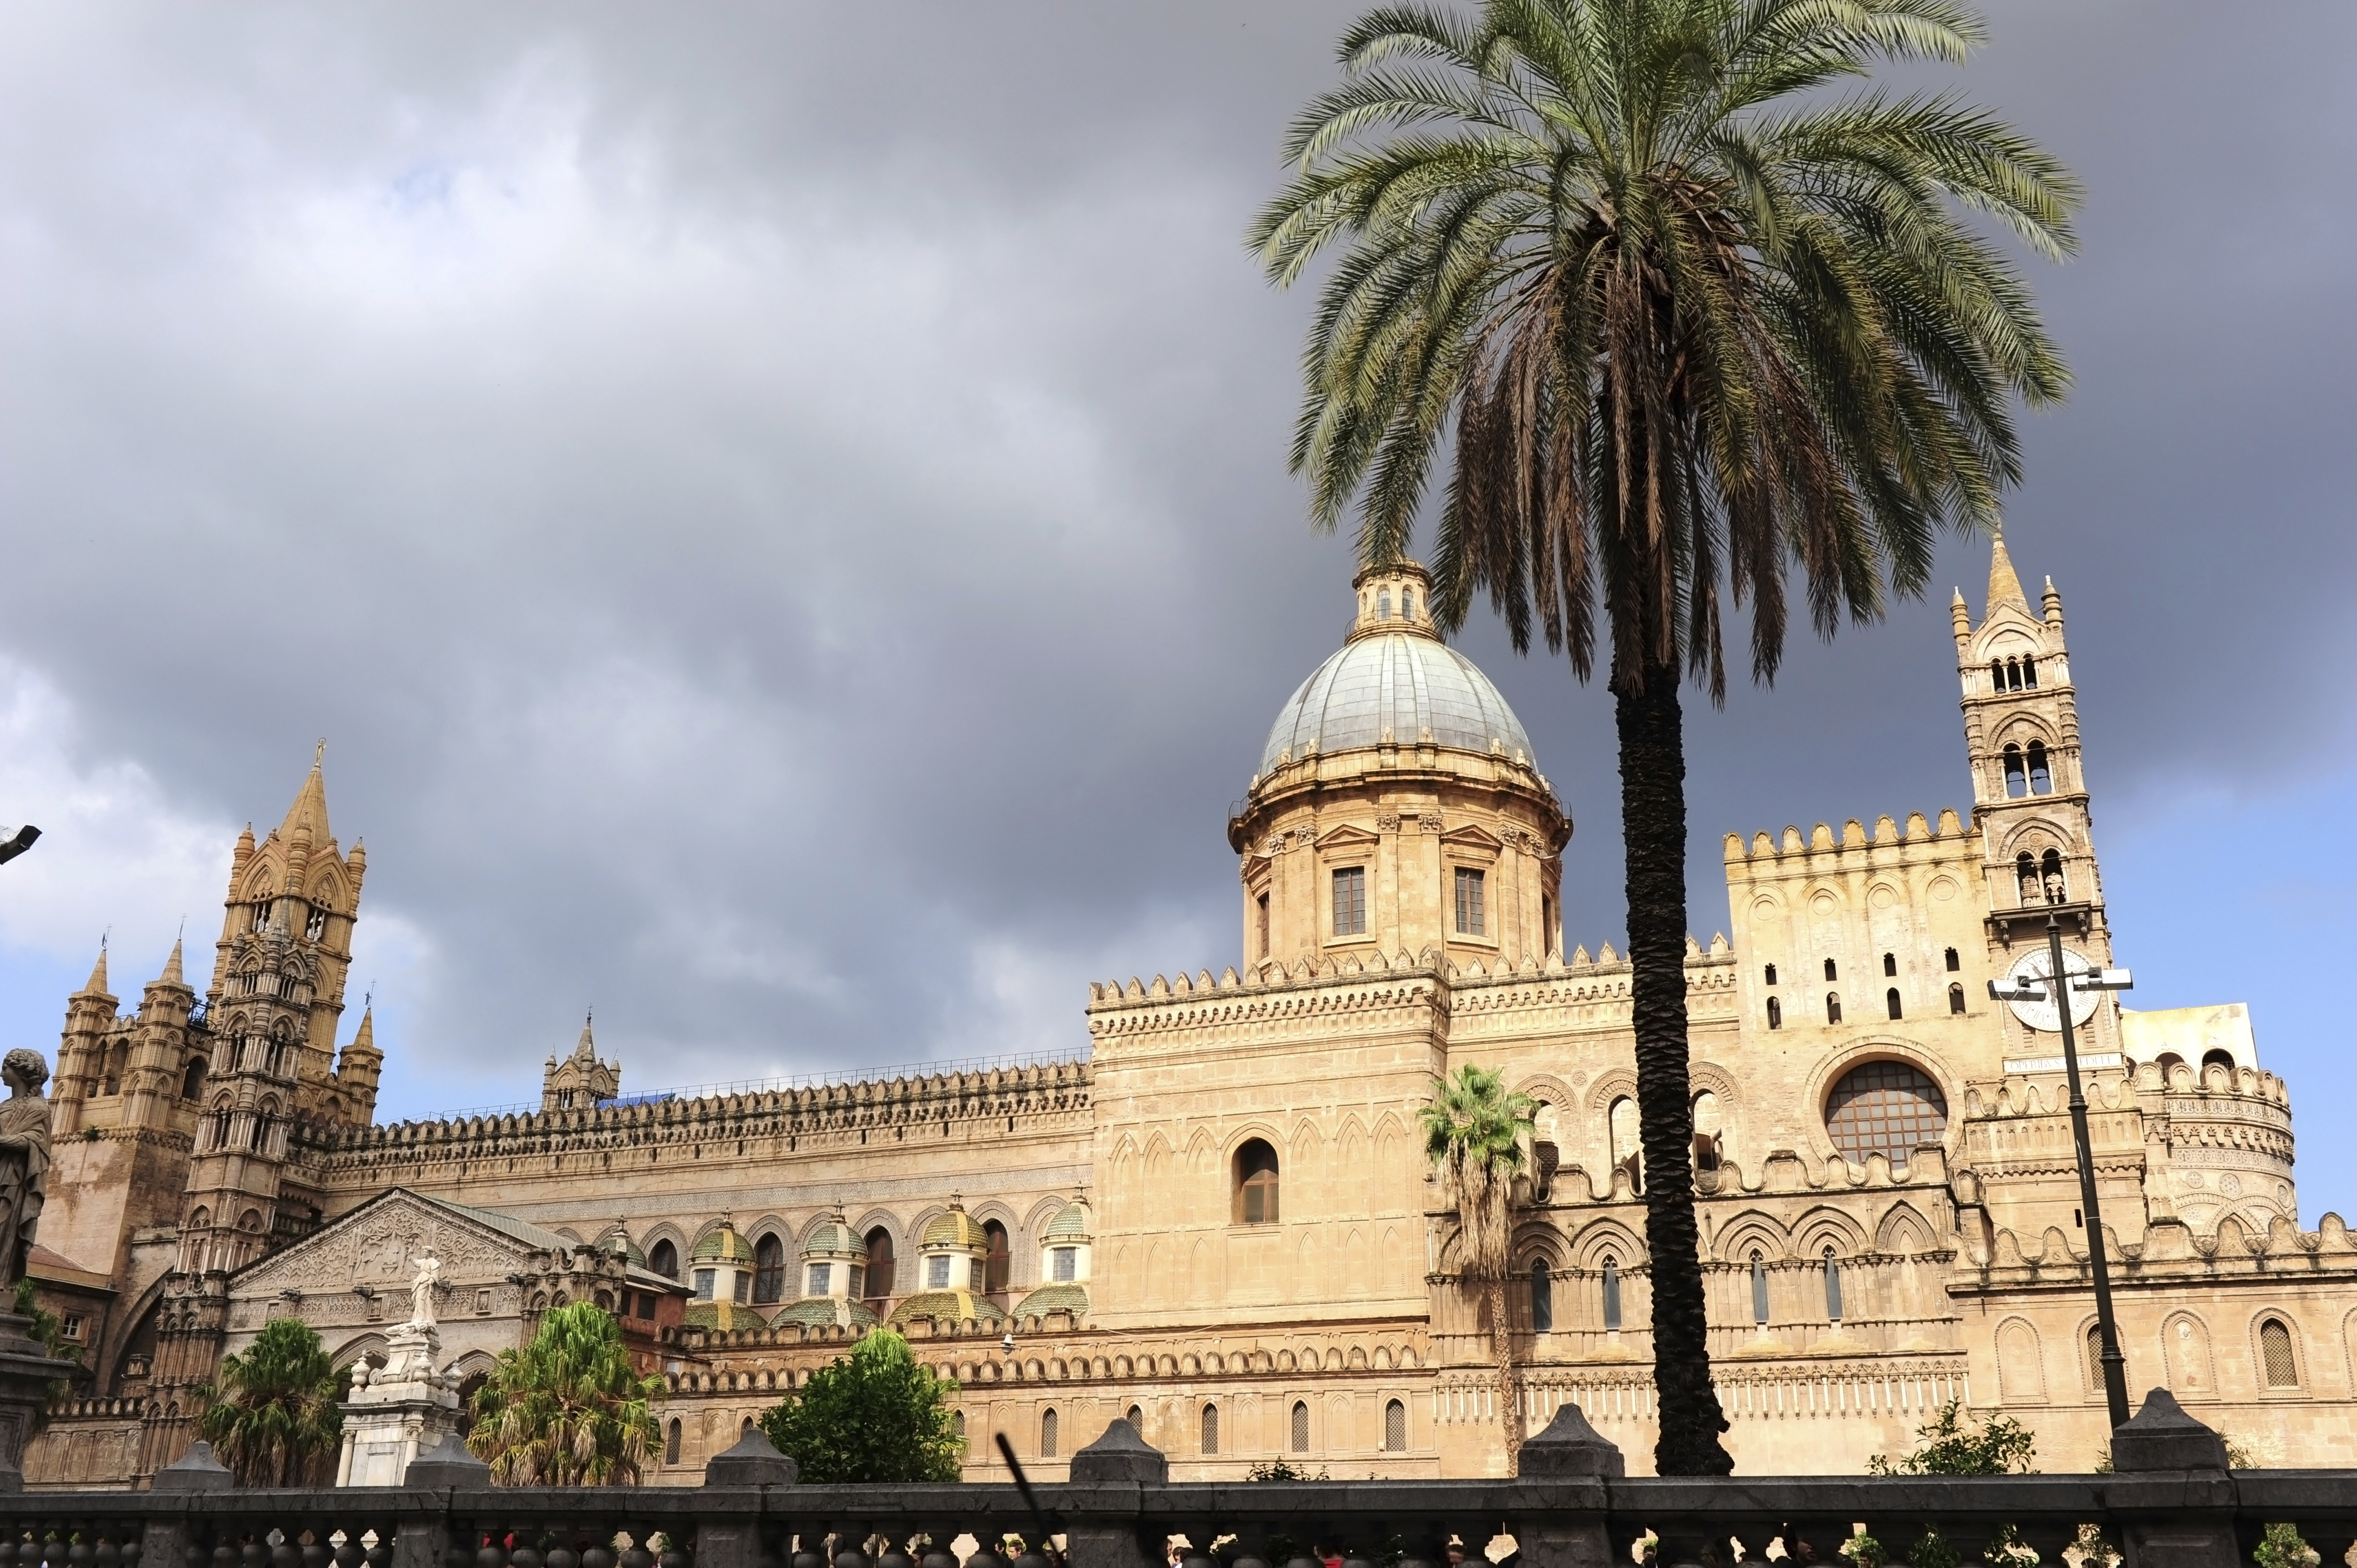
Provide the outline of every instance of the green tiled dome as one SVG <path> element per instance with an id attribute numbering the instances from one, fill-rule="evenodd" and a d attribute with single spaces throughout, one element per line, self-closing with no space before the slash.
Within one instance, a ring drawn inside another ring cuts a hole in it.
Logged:
<path id="1" fill-rule="evenodd" d="M 870 1326 L 877 1321 L 875 1313 L 862 1303 L 829 1297 L 808 1297 L 791 1304 L 775 1314 L 770 1320 L 773 1326 L 799 1324 L 808 1326 Z"/>
<path id="2" fill-rule="evenodd" d="M 751 1249 L 731 1225 L 724 1222 L 695 1242 L 690 1256 L 691 1264 L 719 1263 L 750 1267 L 753 1262 Z"/>
<path id="3" fill-rule="evenodd" d="M 1015 1316 L 1018 1317 L 1039 1316 L 1060 1310 L 1071 1313 L 1076 1321 L 1085 1317 L 1089 1305 L 1086 1286 L 1070 1282 L 1048 1284 L 1030 1293 L 1018 1305 Z"/>
<path id="4" fill-rule="evenodd" d="M 683 1320 L 685 1325 L 723 1331 L 759 1326 L 763 1319 L 748 1308 L 726 1300 L 698 1300 L 690 1302 L 683 1311 Z"/>
<path id="5" fill-rule="evenodd" d="M 893 1309 L 888 1326 L 899 1328 L 920 1317 L 956 1321 L 971 1318 L 983 1322 L 1002 1322 L 1006 1315 L 996 1305 L 966 1289 L 928 1291 L 907 1298 Z"/>
<path id="6" fill-rule="evenodd" d="M 1090 1234 L 1090 1215 L 1084 1205 L 1076 1200 L 1063 1208 L 1049 1224 L 1045 1233 L 1045 1240 L 1050 1242 L 1070 1239 L 1086 1240 Z"/>
<path id="7" fill-rule="evenodd" d="M 831 1218 L 814 1226 L 802 1243 L 800 1254 L 805 1258 L 821 1258 L 856 1253 L 863 1250 L 856 1245 L 848 1227 L 835 1218 Z"/>
<path id="8" fill-rule="evenodd" d="M 982 1227 L 961 1208 L 954 1207 L 931 1221 L 922 1233 L 920 1244 L 923 1248 L 942 1247 L 976 1250 L 985 1250 L 986 1243 Z"/>
<path id="9" fill-rule="evenodd" d="M 647 1255 L 623 1227 L 618 1225 L 600 1237 L 596 1244 L 599 1251 L 621 1253 L 631 1267 L 642 1270 L 649 1268 Z"/>

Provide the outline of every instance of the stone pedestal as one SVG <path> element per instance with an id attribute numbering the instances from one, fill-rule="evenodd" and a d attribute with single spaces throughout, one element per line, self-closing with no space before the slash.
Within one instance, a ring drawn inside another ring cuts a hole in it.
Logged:
<path id="1" fill-rule="evenodd" d="M 80 1369 L 74 1362 L 54 1359 L 30 1333 L 31 1319 L 14 1313 L 0 1313 L 0 1493 L 16 1493 L 25 1489 L 21 1468 L 25 1447 L 31 1434 L 36 1415 L 44 1407 L 52 1382 L 74 1376 Z"/>
<path id="2" fill-rule="evenodd" d="M 399 1486 L 404 1483 L 411 1462 L 422 1453 L 439 1447 L 447 1435 L 459 1434 L 461 1420 L 454 1380 L 437 1370 L 441 1348 L 438 1333 L 432 1326 L 411 1323 L 390 1332 L 388 1364 L 374 1373 L 348 1398 L 337 1485 L 350 1487 Z"/>

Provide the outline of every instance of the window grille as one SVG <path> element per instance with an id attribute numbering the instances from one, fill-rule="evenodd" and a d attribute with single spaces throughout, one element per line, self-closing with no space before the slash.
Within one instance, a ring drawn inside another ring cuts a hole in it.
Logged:
<path id="1" fill-rule="evenodd" d="M 1333 931 L 1336 936 L 1363 935 L 1366 931 L 1365 871 L 1363 867 L 1337 868 L 1332 875 L 1332 900 Z"/>
<path id="2" fill-rule="evenodd" d="M 1903 1062 L 1881 1061 L 1865 1064 L 1845 1075 L 1829 1096 L 1826 1126 L 1833 1142 L 1847 1158 L 1861 1165 L 1873 1153 L 1882 1153 L 1895 1169 L 1903 1169 L 1913 1149 L 1920 1144 L 1942 1144 L 1947 1119 L 1944 1099 L 1935 1083 L 1917 1069 Z"/>
<path id="3" fill-rule="evenodd" d="M 1396 1453 L 1405 1452 L 1407 1447 L 1406 1412 L 1404 1402 L 1394 1399 L 1386 1403 L 1384 1417 L 1384 1451 Z"/>
<path id="4" fill-rule="evenodd" d="M 1041 1457 L 1052 1458 L 1058 1455 L 1059 1426 L 1058 1412 L 1052 1408 L 1049 1408 L 1041 1415 L 1039 1453 Z"/>
<path id="5" fill-rule="evenodd" d="M 1051 1253 L 1051 1279 L 1058 1283 L 1071 1282 L 1076 1278 L 1077 1258 L 1077 1248 L 1055 1248 Z"/>
<path id="6" fill-rule="evenodd" d="M 680 1420 L 674 1418 L 668 1425 L 664 1446 L 664 1463 L 668 1465 L 677 1465 L 681 1459 L 683 1427 Z"/>
<path id="7" fill-rule="evenodd" d="M 2298 1375 L 2291 1336 L 2286 1325 L 2278 1319 L 2270 1318 L 2261 1325 L 2260 1340 L 2266 1385 L 2270 1388 L 2291 1388 L 2298 1386 Z"/>
<path id="8" fill-rule="evenodd" d="M 709 1269 L 694 1270 L 694 1295 L 695 1300 L 710 1300 L 714 1298 L 716 1277 L 716 1271 Z"/>
<path id="9" fill-rule="evenodd" d="M 1310 1419 L 1308 1407 L 1305 1402 L 1297 1401 L 1290 1409 L 1290 1451 L 1296 1454 L 1307 1454 L 1309 1450 L 1310 1430 Z"/>
<path id="10" fill-rule="evenodd" d="M 945 1255 L 935 1255 L 926 1260 L 927 1277 L 926 1282 L 928 1289 L 937 1290 L 949 1288 L 951 1259 Z"/>
<path id="11" fill-rule="evenodd" d="M 1485 874 L 1480 870 L 1460 867 L 1456 869 L 1454 881 L 1456 929 L 1459 934 L 1486 935 L 1484 899 Z"/>
<path id="12" fill-rule="evenodd" d="M 807 1294 L 813 1297 L 824 1296 L 830 1294 L 832 1282 L 831 1265 L 824 1263 L 810 1264 Z"/>
<path id="13" fill-rule="evenodd" d="M 1220 1417 L 1216 1405 L 1206 1403 L 1201 1412 L 1200 1451 L 1206 1455 L 1216 1455 L 1220 1451 Z"/>
<path id="14" fill-rule="evenodd" d="M 2102 1365 L 2103 1338 L 2100 1323 L 2090 1325 L 2086 1332 L 2085 1342 L 2089 1385 L 2092 1391 L 2102 1391 L 2104 1385 Z"/>

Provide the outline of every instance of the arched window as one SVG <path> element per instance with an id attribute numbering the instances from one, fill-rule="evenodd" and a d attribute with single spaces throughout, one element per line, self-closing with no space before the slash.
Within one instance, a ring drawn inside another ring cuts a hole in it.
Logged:
<path id="1" fill-rule="evenodd" d="M 775 1303 L 783 1300 L 785 1285 L 785 1254 L 781 1240 L 773 1233 L 757 1239 L 754 1250 L 755 1267 L 752 1298 L 757 1305 Z"/>
<path id="2" fill-rule="evenodd" d="M 2006 688 L 2004 666 L 2001 660 L 1993 660 L 1990 666 L 1990 671 L 1993 692 L 2003 692 Z"/>
<path id="3" fill-rule="evenodd" d="M 1403 588 L 1401 597 L 1401 610 L 1403 618 L 1412 618 L 1415 614 L 1415 596 L 1413 588 Z"/>
<path id="4" fill-rule="evenodd" d="M 194 1058 L 188 1063 L 181 1090 L 181 1097 L 185 1100 L 193 1101 L 199 1098 L 205 1079 L 207 1064 L 202 1058 Z"/>
<path id="5" fill-rule="evenodd" d="M 1896 977 L 1898 971 L 1895 952 L 1887 952 L 1883 956 L 1882 966 L 1883 974 L 1887 977 Z"/>
<path id="6" fill-rule="evenodd" d="M 1951 1015 L 1961 1015 L 1966 1012 L 1966 1002 L 1964 990 L 1960 983 L 1952 983 L 1948 988 L 1948 1006 Z"/>
<path id="7" fill-rule="evenodd" d="M 1143 1434 L 1144 1416 L 1142 1407 L 1133 1404 L 1127 1409 L 1126 1419 L 1135 1432 Z"/>
<path id="8" fill-rule="evenodd" d="M 1885 1060 L 1867 1063 L 1849 1071 L 1835 1084 L 1826 1105 L 1826 1129 L 1836 1147 L 1850 1160 L 1862 1165 L 1871 1154 L 1882 1153 L 1895 1170 L 1903 1170 L 1914 1147 L 1943 1144 L 1947 1119 L 1944 1099 L 1936 1084 L 1915 1067 L 1903 1062 Z"/>
<path id="9" fill-rule="evenodd" d="M 2231 1073 L 2235 1066 L 2234 1059 L 2229 1051 L 2220 1048 L 2212 1048 L 2205 1052 L 2201 1059 L 2201 1068 L 2205 1075 L 2208 1069 L 2213 1066 L 2222 1067 Z"/>
<path id="10" fill-rule="evenodd" d="M 1608 1331 L 1618 1331 L 1621 1326 L 1621 1281 L 1615 1259 L 1609 1254 L 1603 1261 L 1602 1276 L 1602 1305 L 1603 1326 Z"/>
<path id="11" fill-rule="evenodd" d="M 1534 1259 L 1530 1268 L 1530 1299 L 1533 1332 L 1537 1333 L 1550 1333 L 1553 1328 L 1553 1304 L 1551 1271 L 1545 1258 Z"/>
<path id="12" fill-rule="evenodd" d="M 1378 619 L 1388 620 L 1393 618 L 1393 600 L 1389 589 L 1379 590 L 1378 598 Z"/>
<path id="13" fill-rule="evenodd" d="M 2091 1390 L 2099 1391 L 2105 1387 L 2102 1367 L 2103 1337 L 2100 1322 L 2089 1326 L 2085 1337 L 2085 1350 L 2089 1386 Z"/>
<path id="14" fill-rule="evenodd" d="M 1406 1410 L 1403 1401 L 1393 1399 L 1387 1402 L 1384 1414 L 1384 1451 L 1397 1453 L 1405 1452 L 1407 1447 L 1407 1425 Z"/>
<path id="15" fill-rule="evenodd" d="M 2044 852 L 2040 864 L 2043 894 L 2047 902 L 2058 904 L 2067 901 L 2068 890 L 2061 858 L 2058 850 L 2050 848 Z"/>
<path id="16" fill-rule="evenodd" d="M 1824 978 L 1828 983 L 1837 980 L 1837 965 L 1835 959 L 1829 957 L 1823 961 Z"/>
<path id="17" fill-rule="evenodd" d="M 985 1220 L 983 1227 L 985 1243 L 985 1293 L 1003 1307 L 1008 1291 L 1011 1258 L 1007 1230 L 998 1219 Z"/>
<path id="18" fill-rule="evenodd" d="M 1770 963 L 1764 966 L 1764 983 L 1769 986 L 1774 986 L 1778 984 L 1777 965 Z"/>
<path id="19" fill-rule="evenodd" d="M 1749 1254 L 1750 1279 L 1754 1325 L 1765 1326 L 1769 1320 L 1769 1293 L 1767 1276 L 1761 1252 L 1756 1250 Z"/>
<path id="20" fill-rule="evenodd" d="M 1233 1158 L 1234 1182 L 1233 1215 L 1235 1223 L 1254 1225 L 1279 1222 L 1279 1170 L 1276 1154 L 1266 1141 L 1256 1138 L 1245 1141 Z"/>
<path id="21" fill-rule="evenodd" d="M 1838 1325 L 1843 1316 L 1842 1289 L 1840 1271 L 1835 1249 L 1829 1245 L 1823 1250 L 1827 1321 Z"/>
<path id="22" fill-rule="evenodd" d="M 1051 1407 L 1042 1412 L 1040 1423 L 1039 1454 L 1041 1457 L 1052 1458 L 1058 1455 L 1059 1420 L 1057 1412 Z"/>
<path id="23" fill-rule="evenodd" d="M 2027 850 L 2017 854 L 2015 865 L 2020 906 L 2028 908 L 2044 901 L 2036 862 Z"/>
<path id="24" fill-rule="evenodd" d="M 1951 947 L 1944 950 L 1944 966 L 1947 972 L 1961 972 L 1960 955 L 1957 949 Z"/>
<path id="25" fill-rule="evenodd" d="M 2052 780 L 2046 749 L 2041 742 L 2032 741 L 2027 752 L 2029 792 L 2034 795 L 2042 795 L 2052 791 Z"/>
<path id="26" fill-rule="evenodd" d="M 2009 799 L 2022 797 L 2028 793 L 2027 777 L 2022 754 L 2018 746 L 2007 744 L 2002 753 L 2006 797 Z"/>
<path id="27" fill-rule="evenodd" d="M 1200 1424 L 1200 1452 L 1206 1455 L 1216 1455 L 1220 1451 L 1220 1418 L 1216 1404 L 1207 1403 L 1202 1407 Z"/>
<path id="28" fill-rule="evenodd" d="M 1829 1025 L 1838 1025 L 1843 1021 L 1842 1005 L 1837 993 L 1829 993 L 1826 997 L 1826 1008 L 1827 1021 Z"/>
<path id="29" fill-rule="evenodd" d="M 887 1300 L 893 1294 L 896 1283 L 896 1267 L 893 1242 L 889 1231 L 878 1225 L 866 1236 L 866 1300 L 872 1304 Z"/>
<path id="30" fill-rule="evenodd" d="M 651 1271 L 667 1278 L 677 1279 L 679 1275 L 678 1251 L 673 1243 L 667 1239 L 657 1241 L 649 1256 L 649 1265 Z"/>
<path id="31" fill-rule="evenodd" d="M 967 1425 L 965 1414 L 963 1411 L 956 1411 L 952 1413 L 952 1429 L 954 1435 L 963 1442 L 967 1434 Z"/>
<path id="32" fill-rule="evenodd" d="M 232 1119 L 232 1112 L 229 1101 L 225 1099 L 217 1104 L 212 1115 L 212 1128 L 211 1147 L 218 1149 L 228 1147 L 231 1136 Z"/>
<path id="33" fill-rule="evenodd" d="M 1306 1454 L 1309 1451 L 1310 1436 L 1310 1414 L 1306 1402 L 1297 1401 L 1291 1406 L 1289 1433 L 1290 1451 L 1296 1454 Z"/>
<path id="34" fill-rule="evenodd" d="M 2024 658 L 2021 661 L 2022 681 L 2025 689 L 2036 689 L 2038 683 L 2035 658 Z"/>
<path id="35" fill-rule="evenodd" d="M 1615 1167 L 1627 1170 L 1631 1175 L 1632 1191 L 1641 1187 L 1642 1164 L 1639 1110 L 1633 1098 L 1623 1096 L 1613 1101 L 1608 1112 L 1608 1129 L 1610 1150 Z"/>
<path id="36" fill-rule="evenodd" d="M 1767 1002 L 1767 1016 L 1768 1027 L 1772 1030 L 1781 1029 L 1782 1018 L 1780 1000 L 1774 997 L 1770 997 Z"/>
<path id="37" fill-rule="evenodd" d="M 1888 1017 L 1892 1020 L 1900 1020 L 1902 1016 L 1902 1004 L 1900 993 L 1897 987 L 1887 989 L 1886 999 Z"/>
<path id="38" fill-rule="evenodd" d="M 663 1460 L 666 1465 L 678 1465 L 681 1460 L 683 1438 L 683 1423 L 676 1418 L 669 1422 L 664 1443 Z"/>
<path id="39" fill-rule="evenodd" d="M 2299 1385 L 2298 1372 L 2291 1334 L 2287 1325 L 2279 1318 L 2269 1317 L 2261 1324 L 2259 1335 L 2265 1383 L 2268 1388 L 2294 1388 Z"/>
<path id="40" fill-rule="evenodd" d="M 1714 1093 L 1706 1090 L 1695 1093 L 1690 1110 L 1690 1117 L 1694 1133 L 1693 1155 L 1695 1170 L 1702 1172 L 1715 1172 L 1720 1165 L 1719 1140 L 1723 1126 L 1718 1103 Z"/>
<path id="41" fill-rule="evenodd" d="M 1270 908 L 1270 896 L 1266 891 L 1257 895 L 1255 909 L 1257 956 L 1266 959 L 1271 950 Z"/>

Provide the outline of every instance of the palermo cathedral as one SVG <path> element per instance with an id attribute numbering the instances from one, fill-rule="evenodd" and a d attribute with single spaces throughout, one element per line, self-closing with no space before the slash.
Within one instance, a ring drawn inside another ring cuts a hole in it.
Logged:
<path id="1" fill-rule="evenodd" d="M 27 1457 L 32 1485 L 120 1487 L 182 1453 L 217 1363 L 280 1316 L 312 1324 L 340 1364 L 381 1363 L 429 1251 L 447 1370 L 463 1388 L 556 1304 L 590 1299 L 615 1312 L 641 1365 L 669 1382 L 657 1480 L 691 1485 L 751 1419 L 880 1323 L 955 1381 L 971 1477 L 993 1474 L 996 1433 L 1040 1476 L 1124 1415 L 1188 1477 L 1230 1478 L 1276 1456 L 1341 1477 L 1480 1476 L 1503 1465 L 1486 1334 L 1456 1281 L 1454 1221 L 1415 1127 L 1436 1077 L 1467 1061 L 1499 1068 L 1539 1105 L 1529 1177 L 1519 1188 L 1512 1313 L 1531 1430 L 1572 1401 L 1640 1467 L 1653 1451 L 1648 1294 L 1627 961 L 1562 941 L 1557 882 L 1571 826 L 1515 716 L 1483 673 L 1436 634 L 1420 568 L 1361 572 L 1349 638 L 1285 703 L 1227 833 L 1237 858 L 1243 950 L 1232 967 L 1091 986 L 1086 1054 L 1049 1042 L 1039 1066 L 715 1095 L 628 1094 L 590 1034 L 547 1063 L 538 1112 L 382 1124 L 373 1117 L 382 1059 L 366 1011 L 347 1029 L 347 972 L 366 858 L 334 837 L 318 766 L 275 831 L 238 841 L 209 989 L 193 991 L 178 948 L 128 1009 L 100 964 L 67 1005 L 53 1087 L 55 1158 L 33 1271 L 88 1369 Z M 1952 606 L 1971 807 L 1725 838 L 1729 935 L 1688 947 L 1694 1144 L 1714 1371 L 1739 1472 L 1858 1472 L 1950 1399 L 2026 1421 L 2049 1470 L 2091 1466 L 2105 1436 L 2088 1250 L 2107 1248 L 2132 1390 L 2160 1385 L 2265 1464 L 2350 1447 L 2357 1423 L 2357 1249 L 2339 1216 L 2298 1228 L 2287 1086 L 2261 1067 L 2242 1005 L 2137 1013 L 2106 993 L 2075 999 L 2104 1225 L 2093 1238 L 2081 1211 L 2053 1005 L 1992 1001 L 1990 981 L 2043 969 L 2050 917 L 2089 965 L 2113 958 L 2060 594 L 2027 597 L 1999 541 L 1982 618 Z"/>

